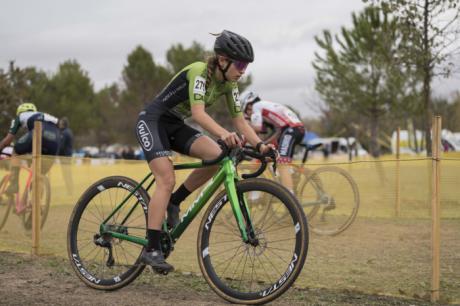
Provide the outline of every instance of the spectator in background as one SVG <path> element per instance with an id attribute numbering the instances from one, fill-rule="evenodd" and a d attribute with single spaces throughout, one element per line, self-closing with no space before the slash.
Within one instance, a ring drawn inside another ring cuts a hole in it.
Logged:
<path id="1" fill-rule="evenodd" d="M 129 146 L 125 146 L 123 149 L 122 154 L 122 158 L 126 160 L 131 160 L 135 159 L 135 157 L 134 150 Z"/>
<path id="2" fill-rule="evenodd" d="M 73 151 L 73 134 L 69 126 L 69 121 L 67 117 L 62 117 L 59 121 L 58 126 L 60 130 L 60 142 L 59 155 L 65 157 L 60 159 L 63 176 L 66 187 L 66 189 L 69 194 L 73 194 L 73 181 L 71 169 L 71 159 Z"/>
<path id="3" fill-rule="evenodd" d="M 62 117 L 59 121 L 59 127 L 61 134 L 61 141 L 60 145 L 59 154 L 61 156 L 72 156 L 73 150 L 73 134 L 70 128 L 69 127 L 69 121 L 67 117 Z"/>

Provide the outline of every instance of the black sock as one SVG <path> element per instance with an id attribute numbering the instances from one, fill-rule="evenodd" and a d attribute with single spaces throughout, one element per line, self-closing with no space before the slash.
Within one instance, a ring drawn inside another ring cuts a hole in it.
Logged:
<path id="1" fill-rule="evenodd" d="M 146 249 L 149 252 L 155 250 L 161 250 L 160 240 L 161 230 L 147 229 L 147 235 L 148 243 Z"/>
<path id="2" fill-rule="evenodd" d="M 179 206 L 181 202 L 185 200 L 191 193 L 185 186 L 183 183 L 171 196 L 170 201 L 173 205 Z"/>

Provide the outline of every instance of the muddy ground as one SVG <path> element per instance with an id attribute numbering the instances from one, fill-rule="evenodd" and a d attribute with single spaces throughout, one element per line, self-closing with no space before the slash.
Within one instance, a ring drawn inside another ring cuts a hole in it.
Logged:
<path id="1" fill-rule="evenodd" d="M 131 284 L 124 288 L 113 292 L 98 291 L 87 287 L 77 278 L 66 259 L 49 256 L 33 257 L 29 255 L 5 252 L 0 252 L 0 305 L 7 305 L 168 305 L 224 305 L 229 304 L 213 292 L 201 277 L 188 273 L 172 273 L 167 276 L 160 276 L 146 269 L 140 277 Z M 441 304 L 433 304 L 421 299 L 406 299 L 395 297 L 365 294 L 356 291 L 320 289 L 302 289 L 293 288 L 271 304 L 278 305 L 443 305 Z"/>

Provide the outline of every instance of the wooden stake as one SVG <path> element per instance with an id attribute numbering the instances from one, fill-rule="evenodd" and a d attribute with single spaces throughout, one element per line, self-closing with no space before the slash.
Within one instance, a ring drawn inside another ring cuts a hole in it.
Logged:
<path id="1" fill-rule="evenodd" d="M 40 206 L 40 187 L 41 159 L 42 137 L 42 121 L 35 121 L 34 124 L 33 136 L 32 167 L 33 174 L 32 187 L 32 255 L 39 255 L 40 237 L 41 211 Z"/>
<path id="2" fill-rule="evenodd" d="M 395 212 L 395 216 L 398 217 L 400 216 L 400 127 L 397 128 L 396 151 L 396 195 Z"/>
<path id="3" fill-rule="evenodd" d="M 434 302 L 438 301 L 440 296 L 440 218 L 440 160 L 441 152 L 440 154 L 441 142 L 441 116 L 435 116 L 432 127 L 432 195 L 431 199 L 432 207 L 432 276 L 431 297 L 431 301 Z"/>

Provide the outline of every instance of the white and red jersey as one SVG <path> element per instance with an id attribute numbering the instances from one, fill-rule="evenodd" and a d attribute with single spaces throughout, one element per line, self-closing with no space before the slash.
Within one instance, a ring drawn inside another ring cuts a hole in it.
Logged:
<path id="1" fill-rule="evenodd" d="M 257 102 L 253 104 L 253 112 L 250 119 L 252 125 L 256 128 L 262 128 L 264 123 L 267 123 L 273 126 L 277 129 L 283 128 L 288 126 L 293 127 L 303 126 L 302 122 L 299 118 L 294 112 L 284 105 L 277 103 L 262 100 Z"/>

